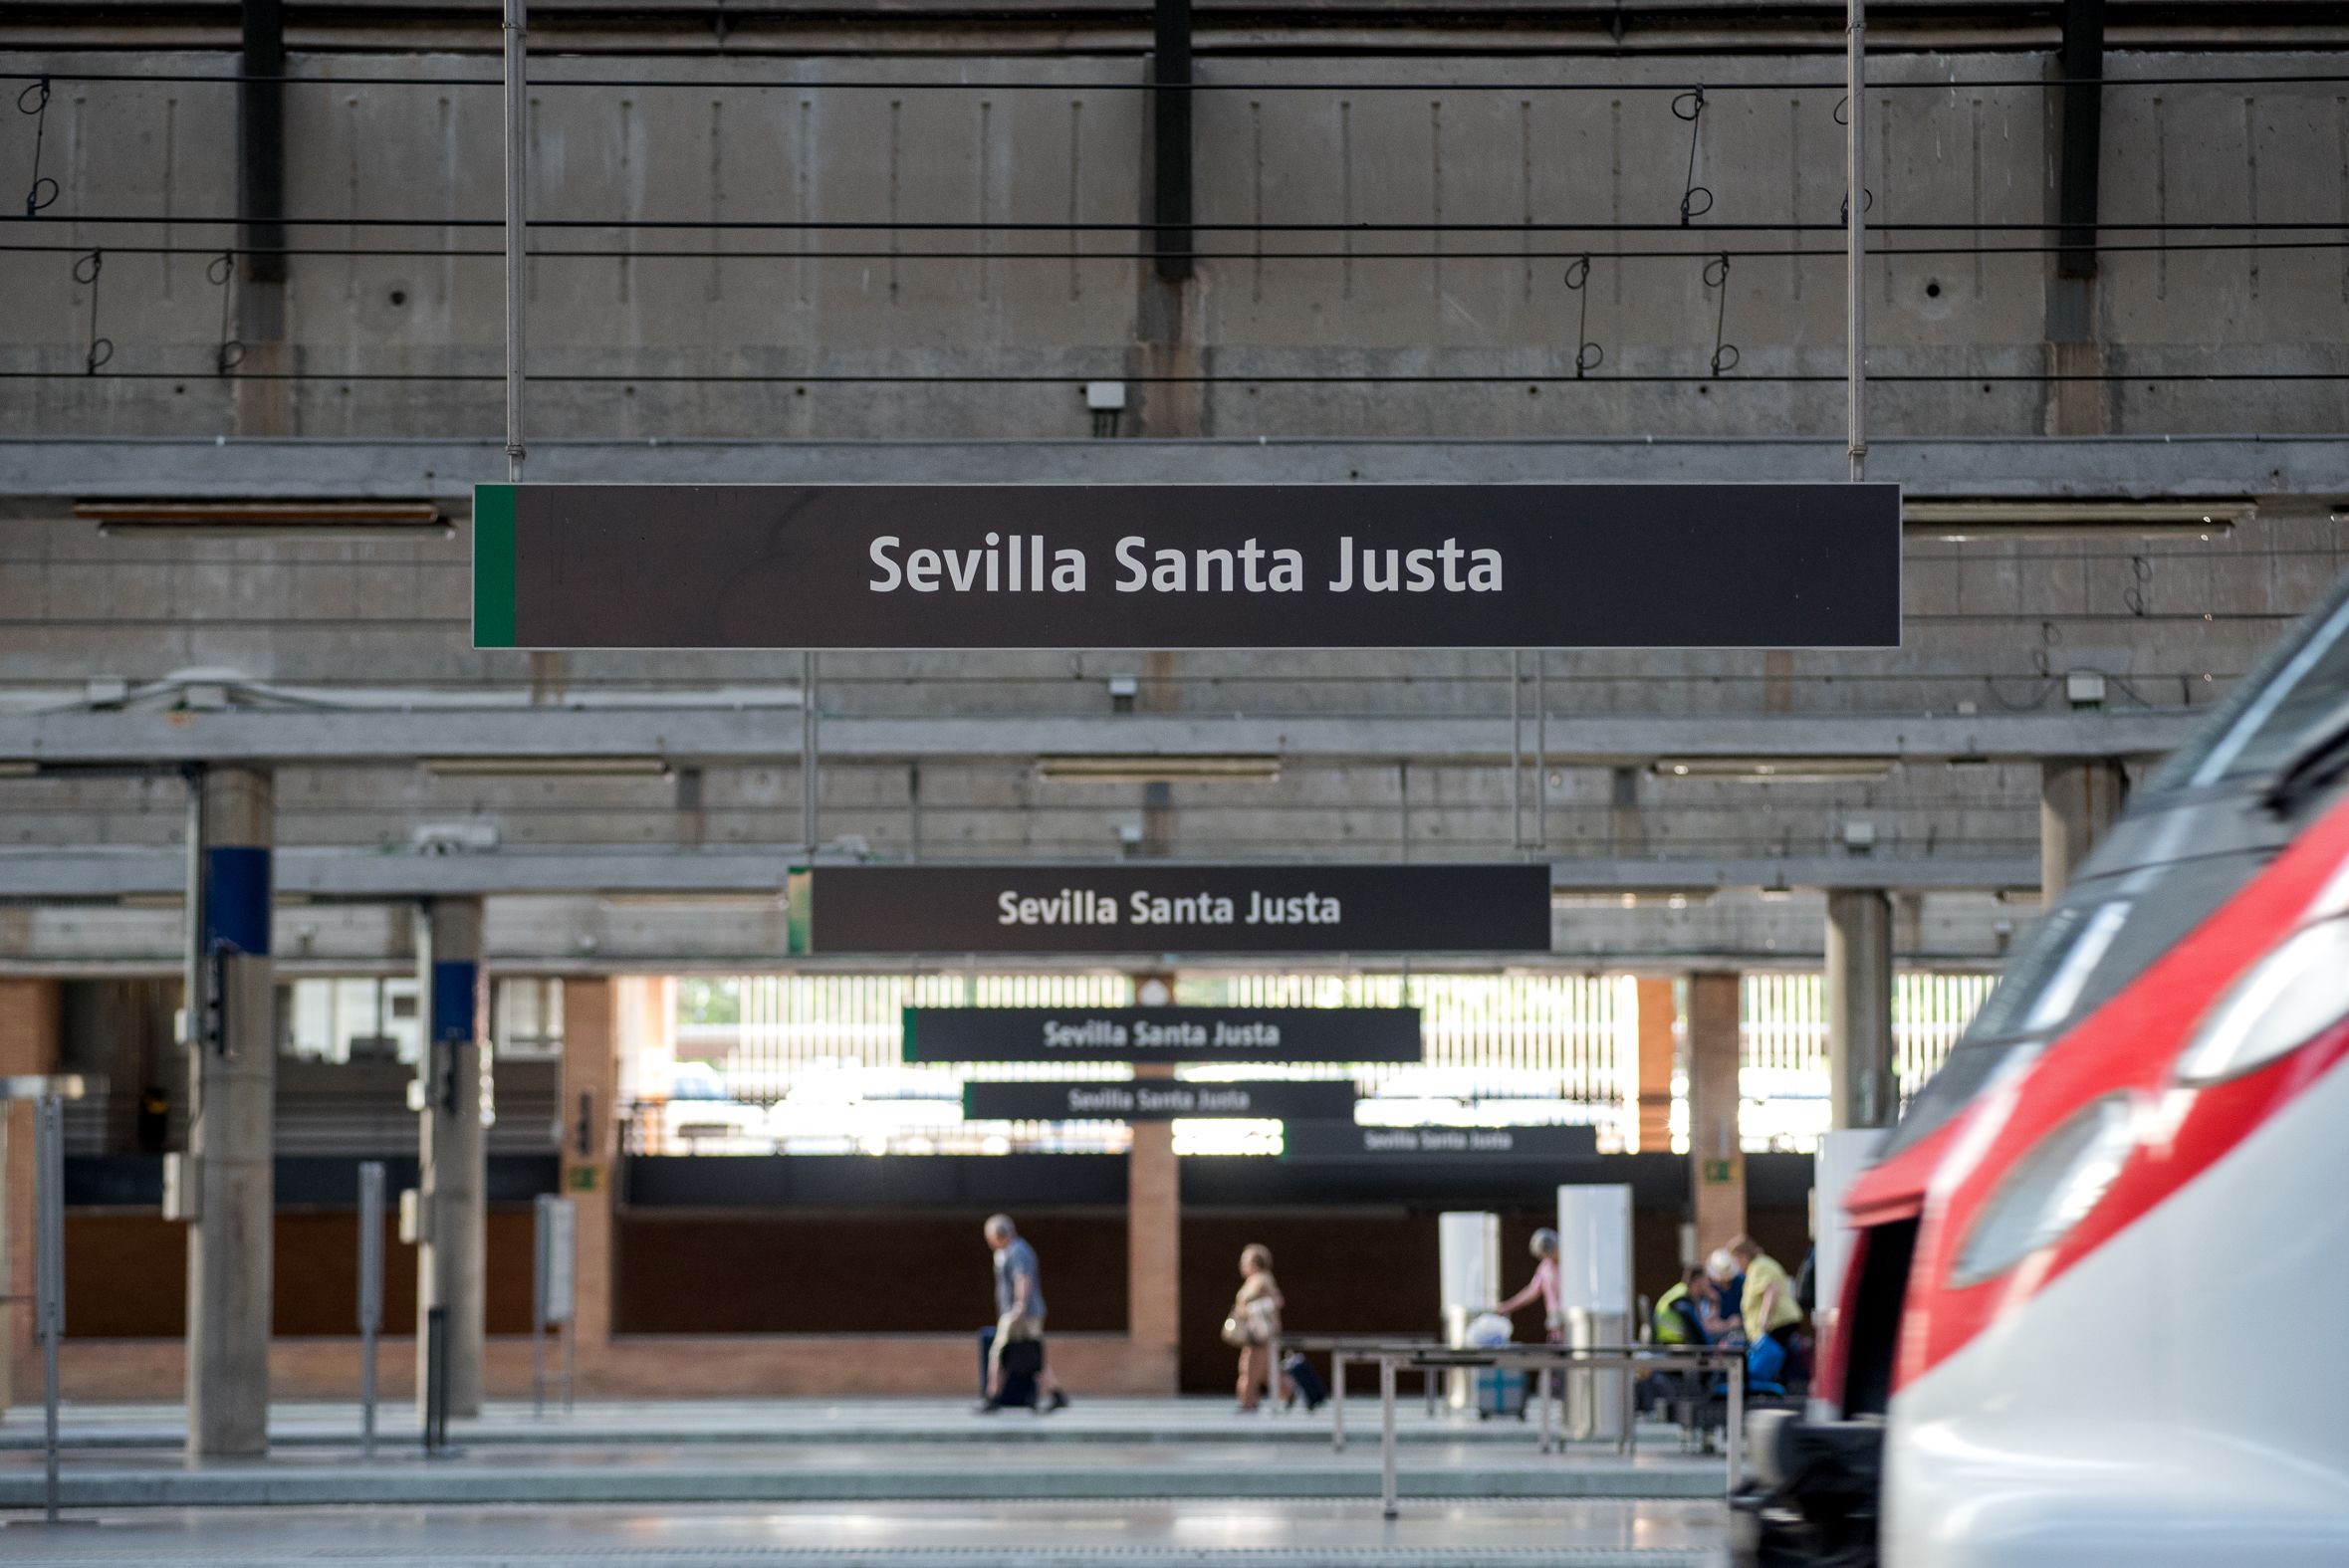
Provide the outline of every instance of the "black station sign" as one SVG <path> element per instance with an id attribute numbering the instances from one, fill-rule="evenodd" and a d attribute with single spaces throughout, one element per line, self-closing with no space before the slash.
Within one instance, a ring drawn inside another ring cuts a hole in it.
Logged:
<path id="1" fill-rule="evenodd" d="M 810 878 L 811 950 L 818 953 L 1056 954 L 1548 952 L 1551 945 L 1548 867 L 1523 863 L 1500 865 L 1341 866 L 1140 865 L 1089 867 L 819 867 Z"/>
<path id="2" fill-rule="evenodd" d="M 1284 1128 L 1284 1159 L 1324 1163 L 1378 1161 L 1436 1162 L 1446 1161 L 1566 1163 L 1597 1159 L 1596 1131 L 1590 1126 L 1558 1125 L 1496 1127 L 1389 1127 L 1358 1125 L 1350 1120 L 1292 1121 Z"/>
<path id="3" fill-rule="evenodd" d="M 973 1082 L 964 1084 L 964 1117 L 979 1120 L 1046 1121 L 1081 1120 L 1160 1121 L 1182 1118 L 1350 1119 L 1357 1095 L 1351 1082 L 1289 1081 L 1181 1082 L 1145 1079 L 1132 1081 Z"/>
<path id="4" fill-rule="evenodd" d="M 903 1058 L 909 1062 L 1003 1061 L 1255 1062 L 1416 1062 L 1422 1059 L 1419 1008 L 1236 1008 L 1155 1007 L 1092 1008 L 905 1008 L 903 1015 Z"/>
<path id="5" fill-rule="evenodd" d="M 475 642 L 479 647 L 927 649 L 1897 647 L 1900 636 L 1900 500 L 1895 484 L 1293 485 L 936 485 L 751 486 L 480 485 L 475 496 Z"/>

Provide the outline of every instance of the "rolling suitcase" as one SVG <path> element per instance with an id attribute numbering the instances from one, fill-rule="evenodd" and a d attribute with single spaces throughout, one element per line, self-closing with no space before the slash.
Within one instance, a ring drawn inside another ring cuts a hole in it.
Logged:
<path id="1" fill-rule="evenodd" d="M 1282 1371 L 1293 1390 L 1293 1397 L 1303 1402 L 1308 1412 L 1316 1410 L 1328 1397 L 1328 1389 L 1324 1381 L 1302 1353 L 1292 1352 L 1284 1357 Z"/>
<path id="2" fill-rule="evenodd" d="M 1476 1369 L 1473 1375 L 1476 1408 L 1480 1419 L 1502 1416 L 1524 1417 L 1527 1404 L 1527 1374 L 1518 1368 L 1489 1368 Z"/>
<path id="3" fill-rule="evenodd" d="M 1045 1360 L 1043 1343 L 1036 1340 L 1020 1340 L 1006 1346 L 1003 1363 L 1004 1385 L 998 1403 L 1008 1407 L 1032 1408 L 1036 1402 L 1036 1376 L 1043 1368 Z M 996 1328 L 990 1326 L 979 1331 L 979 1384 L 981 1397 L 985 1398 L 989 1365 Z"/>

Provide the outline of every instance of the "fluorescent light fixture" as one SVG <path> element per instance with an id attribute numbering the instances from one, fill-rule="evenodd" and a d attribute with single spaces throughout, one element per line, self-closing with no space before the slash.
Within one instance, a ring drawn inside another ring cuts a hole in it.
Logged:
<path id="1" fill-rule="evenodd" d="M 603 892 L 597 900 L 607 907 L 715 911 L 730 910 L 767 911 L 782 907 L 786 902 L 781 892 L 700 892 L 688 890 Z"/>
<path id="2" fill-rule="evenodd" d="M 1268 756 L 1076 756 L 1039 758 L 1036 767 L 1037 776 L 1049 782 L 1084 783 L 1272 782 L 1281 778 L 1280 758 Z"/>
<path id="3" fill-rule="evenodd" d="M 670 764 L 662 758 L 639 756 L 549 756 L 426 758 L 420 762 L 426 772 L 436 777 L 452 778 L 485 777 L 660 777 L 670 772 Z"/>
<path id="4" fill-rule="evenodd" d="M 454 534 L 437 503 L 426 501 L 216 501 L 156 499 L 76 502 L 75 517 L 99 523 L 101 534 L 110 537 L 294 538 L 330 539 L 397 535 L 447 538 Z"/>
<path id="5" fill-rule="evenodd" d="M 2222 539 L 2254 516 L 2256 504 L 2244 498 L 2172 500 L 2094 499 L 2038 500 L 1961 499 L 1904 499 L 1903 524 L 1908 533 L 1949 541 L 2040 539 L 2073 539 L 2108 536 Z"/>
<path id="6" fill-rule="evenodd" d="M 1776 758 L 1700 757 L 1657 760 L 1650 768 L 1655 776 L 1699 780 L 1725 780 L 1749 783 L 1829 783 L 1876 780 L 1888 777 L 1897 764 L 1894 759 L 1855 757 L 1790 757 Z"/>
<path id="7" fill-rule="evenodd" d="M 36 775 L 39 771 L 39 765 L 33 761 L 13 760 L 0 760 L 0 779 L 28 778 Z"/>
<path id="8" fill-rule="evenodd" d="M 1708 885 L 1683 887 L 1664 886 L 1622 890 L 1553 889 L 1550 901 L 1553 909 L 1632 909 L 1644 907 L 1678 908 L 1711 902 L 1720 891 L 1717 887 Z"/>

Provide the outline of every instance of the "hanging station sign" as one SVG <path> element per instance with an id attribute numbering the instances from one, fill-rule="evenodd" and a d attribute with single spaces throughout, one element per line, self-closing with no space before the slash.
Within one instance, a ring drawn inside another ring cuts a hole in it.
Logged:
<path id="1" fill-rule="evenodd" d="M 1347 1120 L 1290 1122 L 1284 1129 L 1284 1159 L 1300 1162 L 1437 1162 L 1455 1160 L 1554 1163 L 1596 1160 L 1596 1131 L 1590 1126 L 1552 1125 L 1498 1127 L 1419 1126 L 1413 1127 L 1364 1126 Z"/>
<path id="2" fill-rule="evenodd" d="M 1204 1062 L 1418 1062 L 1422 1056 L 1419 1008 L 1243 1008 L 1152 1007 L 1010 1008 L 906 1008 L 903 1014 L 903 1059 L 909 1062 L 974 1062 L 1119 1061 L 1143 1063 Z"/>
<path id="3" fill-rule="evenodd" d="M 1900 490 L 1891 484 L 1740 485 L 1069 485 L 761 486 L 480 485 L 474 496 L 474 626 L 476 647 L 892 649 L 1897 647 L 1900 635 Z"/>
<path id="4" fill-rule="evenodd" d="M 1127 955 L 1335 953 L 1348 955 L 1548 952 L 1551 946 L 1550 875 L 1545 864 L 1491 865 L 1155 865 L 994 867 L 819 867 L 806 876 L 808 950 L 821 954 L 1023 954 Z"/>
<path id="5" fill-rule="evenodd" d="M 1253 1081 L 1209 1082 L 1136 1079 L 1132 1081 L 971 1082 L 964 1084 L 963 1107 L 967 1119 L 1026 1121 L 1103 1120 L 1139 1122 L 1192 1118 L 1243 1118 L 1296 1120 L 1351 1119 L 1357 1092 L 1350 1081 Z"/>

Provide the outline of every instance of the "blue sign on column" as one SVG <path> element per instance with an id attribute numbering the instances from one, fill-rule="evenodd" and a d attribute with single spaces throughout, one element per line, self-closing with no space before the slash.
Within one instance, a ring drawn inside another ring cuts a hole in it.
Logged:
<path id="1" fill-rule="evenodd" d="M 431 1008 L 432 1039 L 470 1041 L 475 1037 L 479 965 L 466 961 L 437 961 L 433 964 Z"/>
<path id="2" fill-rule="evenodd" d="M 212 847 L 204 850 L 203 935 L 205 952 L 225 950 L 244 955 L 267 956 L 271 949 L 272 881 L 272 851 L 261 847 Z"/>

